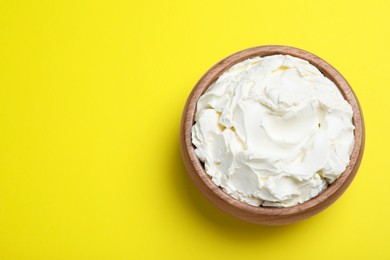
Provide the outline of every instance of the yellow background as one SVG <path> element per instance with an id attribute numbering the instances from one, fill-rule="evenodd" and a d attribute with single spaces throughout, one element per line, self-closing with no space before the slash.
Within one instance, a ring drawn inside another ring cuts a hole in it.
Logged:
<path id="1" fill-rule="evenodd" d="M 278 1 L 79 1 L 4 1 L 0 1 L 0 259 L 316 259 L 390 259 L 389 154 L 389 80 L 390 1 L 358 1 L 314 1 L 300 0 Z M 283 44 L 302 48 L 318 55 L 333 65 L 347 78 L 360 100 L 365 117 L 367 134 L 365 154 L 358 175 L 346 193 L 329 209 L 306 221 L 283 227 L 267 227 L 248 224 L 227 216 L 209 204 L 191 183 L 182 164 L 179 147 L 179 123 L 185 100 L 196 82 L 207 69 L 224 57 L 242 49 L 264 44 Z"/>

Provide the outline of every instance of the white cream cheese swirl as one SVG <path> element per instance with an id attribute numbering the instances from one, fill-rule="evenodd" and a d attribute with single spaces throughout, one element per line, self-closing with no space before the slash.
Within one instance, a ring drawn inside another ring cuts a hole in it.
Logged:
<path id="1" fill-rule="evenodd" d="M 195 121 L 192 131 L 192 141 L 196 148 L 196 155 L 204 164 L 206 172 L 211 177 L 213 182 L 233 197 L 249 204 L 257 206 L 285 207 L 298 204 L 316 196 L 339 177 L 348 164 L 354 144 L 354 127 L 352 121 L 353 110 L 333 82 L 327 78 L 315 67 L 307 61 L 287 55 L 273 55 L 264 57 L 255 57 L 238 63 L 222 74 L 198 100 Z"/>

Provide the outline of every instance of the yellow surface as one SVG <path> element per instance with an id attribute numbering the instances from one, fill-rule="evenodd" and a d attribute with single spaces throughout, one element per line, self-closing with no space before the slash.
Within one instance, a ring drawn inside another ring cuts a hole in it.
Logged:
<path id="1" fill-rule="evenodd" d="M 390 30 L 389 1 L 265 1 L 68 1 L 4 1 L 0 1 L 0 259 L 304 259 L 390 259 L 389 154 L 389 105 L 390 92 L 389 53 Z M 192 87 L 205 71 L 222 58 L 241 49 L 264 44 L 283 44 L 299 47 L 315 53 L 335 66 L 352 85 L 361 103 L 365 115 L 367 136 L 365 155 L 357 177 L 343 197 L 329 209 L 306 221 L 284 227 L 265 227 L 244 223 L 223 214 L 208 203 L 193 186 L 186 174 L 179 151 L 179 123 L 183 106 Z"/>

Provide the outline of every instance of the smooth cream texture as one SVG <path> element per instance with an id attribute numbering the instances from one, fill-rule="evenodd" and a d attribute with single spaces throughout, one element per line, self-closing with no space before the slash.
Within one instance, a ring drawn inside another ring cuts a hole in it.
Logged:
<path id="1" fill-rule="evenodd" d="M 204 163 L 207 174 L 211 176 L 213 182 L 233 197 L 251 205 L 260 206 L 285 207 L 298 204 L 316 196 L 340 176 L 348 164 L 354 143 L 354 127 L 352 123 L 352 109 L 333 82 L 327 78 L 316 68 L 304 60 L 286 55 L 274 55 L 263 57 L 255 57 L 236 64 L 218 78 L 201 97 L 197 103 L 196 122 L 192 129 L 192 141 L 196 148 L 196 155 Z"/>

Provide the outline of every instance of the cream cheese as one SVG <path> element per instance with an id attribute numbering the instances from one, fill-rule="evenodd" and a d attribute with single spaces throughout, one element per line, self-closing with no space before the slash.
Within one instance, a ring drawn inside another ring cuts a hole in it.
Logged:
<path id="1" fill-rule="evenodd" d="M 287 55 L 273 55 L 264 57 L 255 57 L 241 62 L 233 66 L 219 77 L 198 100 L 195 121 L 192 131 L 192 139 L 197 157 L 203 162 L 207 173 L 215 184 L 233 197 L 254 206 L 286 207 L 298 204 L 316 196 L 339 177 L 348 164 L 354 144 L 354 127 L 352 121 L 353 110 L 334 83 L 307 61 Z"/>

